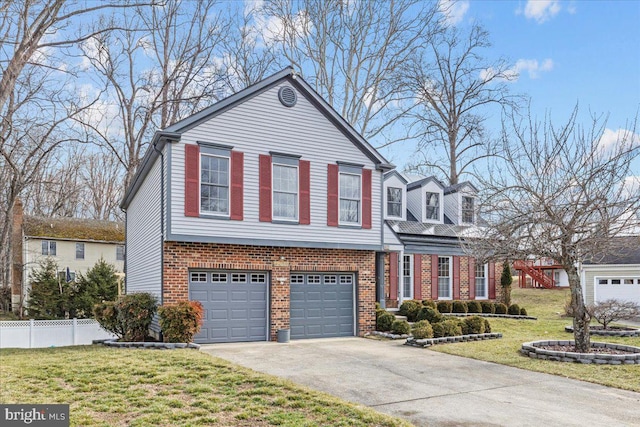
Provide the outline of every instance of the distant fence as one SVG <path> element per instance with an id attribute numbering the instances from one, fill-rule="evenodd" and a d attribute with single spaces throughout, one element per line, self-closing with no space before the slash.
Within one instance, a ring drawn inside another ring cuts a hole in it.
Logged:
<path id="1" fill-rule="evenodd" d="M 92 344 L 92 340 L 115 338 L 115 336 L 101 328 L 98 322 L 93 319 L 74 319 L 65 320 L 40 320 L 12 321 L 0 321 L 0 348 L 42 348 Z"/>

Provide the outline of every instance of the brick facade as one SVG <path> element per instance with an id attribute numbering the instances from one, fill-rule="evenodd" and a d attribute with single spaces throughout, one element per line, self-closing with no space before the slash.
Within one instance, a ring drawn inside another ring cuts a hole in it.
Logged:
<path id="1" fill-rule="evenodd" d="M 432 285 L 437 287 L 437 283 L 432 284 L 432 255 L 421 255 L 421 296 L 414 295 L 414 299 L 431 299 L 432 291 Z M 469 275 L 476 272 L 469 272 L 469 263 L 470 257 L 461 255 L 459 265 L 460 300 L 470 300 L 470 292 L 471 280 L 476 278 Z M 384 273 L 385 287 L 385 297 L 386 307 L 398 307 L 399 301 L 395 299 L 390 299 L 390 254 L 397 255 L 397 252 L 385 253 L 385 269 Z M 496 296 L 495 300 L 501 300 L 501 288 L 499 282 L 502 271 L 502 263 L 495 263 L 494 268 L 494 281 Z"/>
<path id="2" fill-rule="evenodd" d="M 270 314 L 270 338 L 275 341 L 277 329 L 289 328 L 290 304 L 289 279 L 292 272 L 356 272 L 357 288 L 356 292 L 357 304 L 357 331 L 360 336 L 375 329 L 375 252 L 359 250 L 265 247 L 241 245 L 202 243 L 164 242 L 164 269 L 163 304 L 169 304 L 189 299 L 188 278 L 189 269 L 251 270 L 269 272 L 271 281 L 270 286 L 271 307 Z"/>

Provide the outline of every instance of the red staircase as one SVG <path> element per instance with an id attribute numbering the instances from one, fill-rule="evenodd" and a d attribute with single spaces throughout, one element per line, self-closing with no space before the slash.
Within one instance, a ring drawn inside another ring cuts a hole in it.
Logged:
<path id="1" fill-rule="evenodd" d="M 519 270 L 523 272 L 532 278 L 533 285 L 537 287 L 541 286 L 548 289 L 551 289 L 555 287 L 554 281 L 540 270 L 533 267 L 533 261 L 525 261 L 519 260 L 514 262 L 514 269 Z"/>

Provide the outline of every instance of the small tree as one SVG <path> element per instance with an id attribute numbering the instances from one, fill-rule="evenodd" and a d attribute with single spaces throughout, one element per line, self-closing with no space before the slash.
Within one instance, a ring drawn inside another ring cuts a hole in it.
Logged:
<path id="1" fill-rule="evenodd" d="M 29 317 L 37 319 L 63 319 L 67 317 L 71 314 L 69 304 L 73 292 L 72 285 L 58 278 L 58 266 L 52 259 L 48 258 L 40 264 L 40 268 L 33 271 L 30 278 L 31 288 L 29 293 L 28 310 Z"/>
<path id="2" fill-rule="evenodd" d="M 513 279 L 508 260 L 503 263 L 502 275 L 501 273 L 500 283 L 502 288 L 502 301 L 505 305 L 510 306 L 511 304 L 511 287 Z"/>
<path id="3" fill-rule="evenodd" d="M 601 324 L 605 330 L 609 328 L 609 324 L 621 320 L 628 320 L 640 316 L 640 306 L 636 303 L 629 301 L 622 301 L 614 299 L 610 299 L 588 306 L 587 310 L 592 317 Z"/>
<path id="4" fill-rule="evenodd" d="M 115 267 L 101 258 L 92 268 L 87 271 L 85 275 L 79 274 L 76 284 L 76 289 L 72 304 L 76 312 L 77 317 L 84 318 L 91 316 L 93 308 L 97 303 L 105 301 L 114 301 L 117 296 L 117 290 L 118 280 L 116 274 Z"/>

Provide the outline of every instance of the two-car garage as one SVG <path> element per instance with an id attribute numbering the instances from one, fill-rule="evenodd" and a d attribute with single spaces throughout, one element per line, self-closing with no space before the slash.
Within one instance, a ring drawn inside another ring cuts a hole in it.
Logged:
<path id="1" fill-rule="evenodd" d="M 257 341 L 263 341 L 269 339 L 271 287 L 269 271 L 239 271 L 195 270 L 189 272 L 189 298 L 201 302 L 205 311 L 201 331 L 195 338 L 196 343 L 211 343 Z M 355 335 L 355 289 L 356 279 L 354 273 L 333 273 L 315 272 L 313 273 L 291 273 L 290 278 L 290 327 L 292 339 L 334 337 Z"/>

